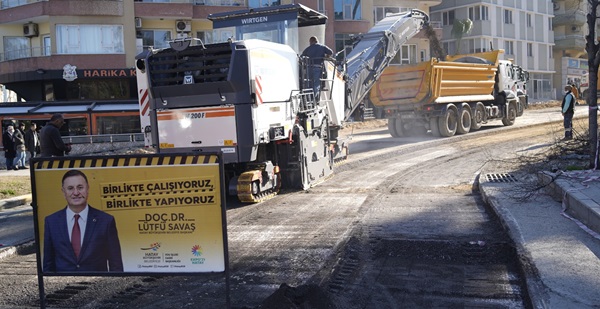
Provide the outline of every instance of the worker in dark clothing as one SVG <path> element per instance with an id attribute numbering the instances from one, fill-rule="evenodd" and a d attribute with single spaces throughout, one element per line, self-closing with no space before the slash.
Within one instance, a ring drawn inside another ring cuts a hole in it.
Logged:
<path id="1" fill-rule="evenodd" d="M 39 134 L 37 131 L 37 127 L 36 123 L 32 122 L 30 125 L 30 129 L 26 131 L 24 136 L 25 138 L 25 143 L 26 149 L 29 153 L 29 159 L 34 158 L 38 152 L 38 148 L 40 147 Z"/>
<path id="2" fill-rule="evenodd" d="M 2 141 L 7 170 L 14 170 L 14 160 L 16 156 L 16 152 L 13 137 L 15 131 L 13 125 L 8 125 L 2 135 Z"/>
<path id="3" fill-rule="evenodd" d="M 24 123 L 19 124 L 19 128 L 14 131 L 13 138 L 16 154 L 13 165 L 15 170 L 22 169 L 26 169 L 26 152 L 25 141 L 23 131 L 25 127 Z"/>
<path id="4" fill-rule="evenodd" d="M 572 131 L 572 121 L 574 113 L 574 106 L 576 102 L 576 99 L 572 92 L 572 86 L 568 85 L 565 88 L 565 95 L 563 99 L 561 107 L 562 109 L 561 111 L 564 118 L 564 126 L 565 134 L 564 139 L 569 140 L 573 138 Z"/>
<path id="5" fill-rule="evenodd" d="M 40 140 L 41 156 L 44 157 L 59 156 L 63 156 L 71 151 L 70 145 L 66 145 L 63 141 L 59 130 L 64 124 L 64 117 L 60 114 L 54 114 L 51 118 L 49 122 L 43 127 L 40 133 Z"/>
<path id="6" fill-rule="evenodd" d="M 318 39 L 313 35 L 309 40 L 309 46 L 303 51 L 301 56 L 308 57 L 309 71 L 309 75 L 311 79 L 311 83 L 315 96 L 318 98 L 320 90 L 320 80 L 322 75 L 323 69 L 323 62 L 325 58 L 331 57 L 333 52 L 330 48 L 325 45 L 318 43 Z"/>
<path id="7" fill-rule="evenodd" d="M 365 112 L 366 107 L 365 106 L 364 102 L 360 102 L 358 108 L 360 120 L 362 122 L 364 122 Z"/>

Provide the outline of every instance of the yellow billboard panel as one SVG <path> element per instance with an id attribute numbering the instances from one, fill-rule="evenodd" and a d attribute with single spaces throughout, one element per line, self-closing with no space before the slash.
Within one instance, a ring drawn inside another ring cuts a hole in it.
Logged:
<path id="1" fill-rule="evenodd" d="M 225 215 L 221 175 L 222 165 L 219 155 L 154 154 L 147 155 L 88 157 L 37 158 L 32 165 L 33 204 L 35 213 L 41 272 L 45 275 L 68 273 L 120 272 L 125 273 L 178 273 L 223 272 L 226 267 L 226 248 Z"/>

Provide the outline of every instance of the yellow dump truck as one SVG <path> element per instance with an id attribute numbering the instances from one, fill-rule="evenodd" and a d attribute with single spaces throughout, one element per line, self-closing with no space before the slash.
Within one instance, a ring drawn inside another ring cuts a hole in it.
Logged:
<path id="1" fill-rule="evenodd" d="M 504 50 L 495 50 L 490 52 L 453 56 L 448 56 L 444 62 L 432 57 L 431 61 L 410 65 L 390 66 L 384 70 L 380 78 L 372 88 L 370 94 L 370 100 L 374 106 L 383 110 L 383 114 L 388 120 L 388 128 L 392 136 L 397 137 L 411 134 L 426 133 L 429 129 L 434 136 L 450 137 L 456 134 L 464 134 L 479 129 L 481 125 L 492 119 L 501 119 L 505 126 L 512 125 L 517 117 L 522 115 L 527 104 L 526 83 L 528 79 L 528 73 L 510 61 L 499 59 Z"/>

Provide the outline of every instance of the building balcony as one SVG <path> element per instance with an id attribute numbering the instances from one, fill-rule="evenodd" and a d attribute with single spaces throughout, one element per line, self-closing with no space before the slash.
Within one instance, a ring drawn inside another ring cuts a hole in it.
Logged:
<path id="1" fill-rule="evenodd" d="M 0 5 L 0 9 L 6 9 L 13 8 L 38 2 L 47 1 L 49 0 L 3 0 Z"/>
<path id="2" fill-rule="evenodd" d="M 15 0 L 13 1 L 2 1 L 2 9 L 0 9 L 0 24 L 17 22 L 25 20 L 32 20 L 36 21 L 43 20 L 45 16 L 62 16 L 124 16 L 124 8 L 123 1 L 115 0 L 104 0 L 88 1 L 66 0 Z"/>
<path id="3" fill-rule="evenodd" d="M 247 6 L 247 0 L 135 0 L 136 3 L 143 3 L 166 4 L 189 4 L 195 5 L 218 6 Z"/>
<path id="4" fill-rule="evenodd" d="M 585 37 L 582 35 L 564 35 L 562 36 L 556 36 L 554 40 L 555 44 L 554 49 L 557 50 L 580 50 L 584 51 L 586 44 Z"/>
<path id="5" fill-rule="evenodd" d="M 334 28 L 336 33 L 352 34 L 361 33 L 367 33 L 371 27 L 370 21 L 366 20 L 334 20 Z"/>
<path id="6" fill-rule="evenodd" d="M 17 82 L 23 80 L 29 80 L 31 74 L 37 75 L 38 79 L 45 77 L 45 73 L 51 71 L 62 71 L 65 64 L 77 65 L 77 69 L 110 69 L 123 68 L 127 67 L 127 60 L 128 56 L 125 54 L 104 54 L 100 57 L 96 54 L 78 54 L 56 55 L 50 55 L 38 48 L 33 48 L 28 50 L 22 50 L 6 53 L 0 55 L 4 61 L 0 63 L 0 84 L 12 82 Z"/>
<path id="7" fill-rule="evenodd" d="M 580 26 L 584 25 L 587 21 L 586 15 L 583 11 L 579 10 L 572 10 L 562 13 L 557 13 L 554 17 L 552 21 L 553 26 L 572 25 Z"/>
<path id="8" fill-rule="evenodd" d="M 247 0 L 166 0 L 158 1 L 147 0 L 143 1 L 136 1 L 134 4 L 135 16 L 143 18 L 188 19 L 206 19 L 209 14 L 214 13 L 218 13 L 247 8 Z"/>

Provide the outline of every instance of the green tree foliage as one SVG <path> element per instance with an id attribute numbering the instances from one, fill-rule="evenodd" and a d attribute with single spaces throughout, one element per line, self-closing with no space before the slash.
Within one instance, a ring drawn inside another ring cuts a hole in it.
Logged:
<path id="1" fill-rule="evenodd" d="M 453 25 L 451 32 L 452 37 L 453 37 L 457 40 L 457 44 L 456 53 L 454 54 L 459 54 L 461 51 L 461 41 L 464 35 L 469 34 L 471 31 L 473 27 L 473 23 L 470 19 L 466 18 L 468 19 L 461 19 L 463 20 L 455 19 Z"/>

